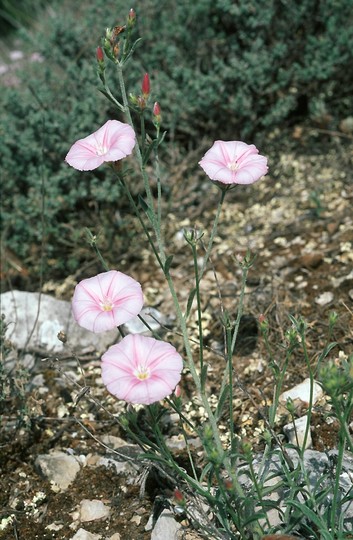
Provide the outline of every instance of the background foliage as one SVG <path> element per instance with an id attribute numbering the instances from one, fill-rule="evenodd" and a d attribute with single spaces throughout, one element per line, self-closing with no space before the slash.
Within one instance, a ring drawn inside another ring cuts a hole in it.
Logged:
<path id="1" fill-rule="evenodd" d="M 323 119 L 336 128 L 341 119 L 350 114 L 350 98 L 353 92 L 351 69 L 353 58 L 353 5 L 351 0 L 304 0 L 300 2 L 280 0 L 199 0 L 192 4 L 185 0 L 176 3 L 145 0 L 134 3 L 138 18 L 137 33 L 144 37 L 127 72 L 129 91 L 138 93 L 142 74 L 147 70 L 152 78 L 153 98 L 160 101 L 163 113 L 163 128 L 168 129 L 170 138 L 182 149 L 188 150 L 215 139 L 242 139 L 260 144 L 272 130 L 310 117 L 319 122 Z M 19 82 L 2 88 L 0 99 L 0 136 L 2 140 L 1 166 L 3 186 L 3 243 L 30 265 L 36 265 L 41 237 L 41 192 L 45 185 L 46 258 L 59 276 L 75 270 L 81 262 L 76 248 L 82 241 L 78 228 L 91 225 L 104 226 L 105 210 L 119 206 L 119 191 L 104 168 L 88 173 L 78 173 L 66 165 L 63 160 L 72 143 L 96 129 L 109 117 L 119 117 L 97 90 L 95 50 L 106 27 L 123 23 L 128 11 L 125 1 L 97 0 L 93 3 L 79 2 L 55 2 L 37 12 L 38 21 L 35 28 L 23 29 L 16 35 L 24 51 L 40 53 L 45 61 L 40 63 L 22 62 L 17 76 Z M 4 0 L 1 4 L 2 15 L 12 9 Z M 30 12 L 30 0 L 16 4 Z M 59 257 L 65 247 L 69 257 Z M 19 11 L 17 23 L 25 21 Z M 16 13 L 10 12 L 10 18 L 16 19 Z"/>

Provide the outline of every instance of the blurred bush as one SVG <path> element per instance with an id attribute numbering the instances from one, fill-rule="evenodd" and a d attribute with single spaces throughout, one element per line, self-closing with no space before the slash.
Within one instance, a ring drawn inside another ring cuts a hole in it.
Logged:
<path id="1" fill-rule="evenodd" d="M 153 96 L 162 106 L 164 128 L 169 130 L 169 136 L 186 149 L 199 146 L 201 139 L 243 139 L 260 143 L 271 130 L 312 114 L 321 114 L 339 120 L 350 114 L 353 81 L 351 68 L 353 61 L 353 13 L 351 0 L 303 1 L 285 0 L 199 0 L 194 3 L 184 0 L 175 3 L 144 0 L 134 5 L 138 15 L 137 33 L 144 39 L 127 71 L 129 92 L 138 93 L 142 75 L 146 70 L 151 74 Z M 91 173 L 78 173 L 64 164 L 64 157 L 73 142 L 97 129 L 109 117 L 120 117 L 97 90 L 95 50 L 106 27 L 124 23 L 128 10 L 124 0 L 96 0 L 93 4 L 80 1 L 73 3 L 68 0 L 52 5 L 42 12 L 36 31 L 23 31 L 19 34 L 26 52 L 36 51 L 44 57 L 43 63 L 21 62 L 18 85 L 3 88 L 0 97 L 0 135 L 2 142 L 1 165 L 3 186 L 3 240 L 16 255 L 32 264 L 37 262 L 41 234 L 41 192 L 45 182 L 46 257 L 60 275 L 76 270 L 82 259 L 79 250 L 82 240 L 78 231 L 85 226 L 104 224 L 107 212 L 117 208 L 120 192 L 103 167 Z M 113 230 L 110 242 L 114 241 L 114 224 L 108 221 Z M 110 74 L 112 90 L 117 83 Z M 64 248 L 69 255 L 62 256 Z"/>
<path id="2" fill-rule="evenodd" d="M 48 1 L 42 0 L 16 0 L 16 3 L 12 0 L 0 0 L 0 30 L 1 36 L 7 35 L 9 33 L 15 28 L 19 28 L 23 25 L 29 25 L 34 22 L 36 13 L 47 5 L 48 5 Z"/>

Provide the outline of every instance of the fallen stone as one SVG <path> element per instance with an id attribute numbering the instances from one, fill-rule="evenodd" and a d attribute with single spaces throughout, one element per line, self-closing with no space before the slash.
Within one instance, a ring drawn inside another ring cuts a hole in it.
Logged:
<path id="1" fill-rule="evenodd" d="M 178 540 L 178 532 L 181 526 L 175 519 L 173 513 L 169 510 L 165 509 L 160 515 L 152 531 L 151 536 L 151 540 Z"/>
<path id="2" fill-rule="evenodd" d="M 53 491 L 65 491 L 74 480 L 81 467 L 80 460 L 73 456 L 60 451 L 52 451 L 51 453 L 38 455 L 35 461 L 35 466 L 39 473 L 51 482 Z"/>
<path id="3" fill-rule="evenodd" d="M 151 307 L 147 307 L 142 309 L 139 315 L 142 317 L 153 331 L 158 334 L 163 330 L 162 325 L 166 326 L 170 325 L 170 320 L 164 315 L 156 309 Z M 148 336 L 152 336 L 152 333 L 147 327 L 140 319 L 138 315 L 123 325 L 122 327 L 125 333 L 132 334 L 142 334 Z"/>
<path id="4" fill-rule="evenodd" d="M 1 307 L 1 314 L 5 314 L 5 322 L 10 325 L 6 336 L 16 348 L 22 349 L 26 347 L 43 349 L 48 352 L 57 353 L 63 351 L 64 343 L 58 339 L 58 333 L 63 331 L 66 336 L 69 346 L 75 350 L 82 352 L 95 350 L 102 354 L 118 337 L 118 330 L 114 330 L 100 334 L 96 334 L 80 327 L 73 318 L 71 310 L 71 303 L 63 300 L 59 300 L 48 295 L 30 292 L 10 291 L 0 295 Z"/>
<path id="5" fill-rule="evenodd" d="M 310 399 L 310 387 L 311 383 L 309 377 L 303 381 L 303 382 L 284 392 L 279 396 L 279 402 L 284 408 L 288 399 L 291 399 L 293 402 L 295 407 L 308 407 Z M 313 386 L 313 405 L 323 397 L 324 393 L 322 388 L 318 382 L 314 381 Z"/>
<path id="6" fill-rule="evenodd" d="M 138 469 L 133 466 L 129 461 L 118 461 L 114 459 L 104 457 L 100 457 L 96 463 L 96 466 L 103 466 L 108 469 L 113 467 L 118 475 L 122 473 L 127 474 L 137 474 Z"/>
<path id="7" fill-rule="evenodd" d="M 72 540 L 101 540 L 102 536 L 98 534 L 94 534 L 89 532 L 82 528 L 81 527 L 71 539 Z"/>
<path id="8" fill-rule="evenodd" d="M 80 522 L 87 522 L 92 521 L 109 518 L 110 513 L 110 508 L 103 503 L 102 501 L 98 500 L 91 500 L 85 499 L 80 502 Z"/>
<path id="9" fill-rule="evenodd" d="M 330 303 L 334 298 L 333 292 L 327 291 L 315 298 L 315 303 L 321 306 L 324 306 Z"/>

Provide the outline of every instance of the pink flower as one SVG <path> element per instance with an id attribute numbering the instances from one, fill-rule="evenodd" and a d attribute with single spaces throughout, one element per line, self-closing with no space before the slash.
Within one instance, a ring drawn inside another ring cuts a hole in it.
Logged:
<path id="1" fill-rule="evenodd" d="M 74 317 L 79 325 L 93 332 L 98 333 L 110 330 L 128 321 L 133 318 L 140 312 L 143 305 L 143 296 L 140 284 L 132 278 L 123 273 L 114 270 L 102 273 L 91 278 L 85 279 L 76 286 L 72 302 L 72 309 Z"/>
<path id="2" fill-rule="evenodd" d="M 102 379 L 109 392 L 119 399 L 136 404 L 150 404 L 160 400 L 171 394 L 173 390 L 180 380 L 183 367 L 182 358 L 171 344 L 148 337 L 130 334 L 123 338 L 118 344 L 111 346 L 102 357 Z"/>
<path id="3" fill-rule="evenodd" d="M 259 155 L 256 147 L 239 141 L 220 141 L 216 141 L 206 153 L 199 163 L 211 180 L 218 181 L 225 184 L 252 184 L 261 178 L 268 170 L 266 157 Z"/>
<path id="4" fill-rule="evenodd" d="M 70 149 L 65 159 L 68 164 L 77 169 L 82 171 L 86 171 L 95 169 L 105 162 L 114 162 L 120 160 L 130 154 L 131 154 L 135 144 L 135 134 L 131 126 L 116 120 L 108 120 L 102 127 L 92 134 L 83 139 L 78 140 Z"/>

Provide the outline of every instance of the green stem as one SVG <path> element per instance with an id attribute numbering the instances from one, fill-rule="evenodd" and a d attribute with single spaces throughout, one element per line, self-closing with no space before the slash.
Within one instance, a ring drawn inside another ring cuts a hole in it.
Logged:
<path id="1" fill-rule="evenodd" d="M 161 236 L 160 226 L 159 228 L 154 208 L 154 202 L 150 186 L 149 181 L 138 142 L 135 146 L 135 152 L 142 176 L 143 180 L 148 203 L 151 212 L 150 215 L 153 228 L 156 235 L 160 258 L 164 265 L 166 258 L 164 247 Z M 124 111 L 129 124 L 134 128 L 129 106 L 123 74 L 123 67 L 117 64 L 119 84 L 124 106 Z"/>
<path id="2" fill-rule="evenodd" d="M 245 292 L 247 278 L 249 267 L 245 262 L 242 267 L 242 278 L 241 289 L 239 299 L 237 317 L 235 323 L 234 328 L 231 345 L 231 353 L 233 354 L 238 333 L 241 319 L 243 311 L 243 306 L 244 302 Z"/>
<path id="3" fill-rule="evenodd" d="M 227 190 L 222 189 L 221 192 L 221 197 L 218 205 L 216 214 L 211 233 L 209 241 L 201 270 L 199 279 L 201 280 L 204 273 L 206 269 L 207 264 L 212 248 L 215 236 L 217 231 L 218 225 L 219 220 L 223 204 Z"/>
<path id="4" fill-rule="evenodd" d="M 306 339 L 305 330 L 303 324 L 303 329 L 300 331 L 300 335 L 302 342 L 303 351 L 309 374 L 310 386 L 309 398 L 309 402 L 307 414 L 307 420 L 302 447 L 301 452 L 302 457 L 304 456 L 304 452 L 306 447 L 307 440 L 309 435 L 311 420 L 313 403 L 314 385 L 314 377 L 309 358 L 306 345 Z"/>
<path id="5" fill-rule="evenodd" d="M 200 368 L 202 371 L 203 365 L 203 339 L 202 318 L 202 314 L 200 292 L 200 282 L 198 270 L 197 251 L 196 247 L 196 243 L 194 240 L 191 244 L 193 258 L 194 268 L 196 288 L 197 309 L 199 336 L 199 354 Z"/>

